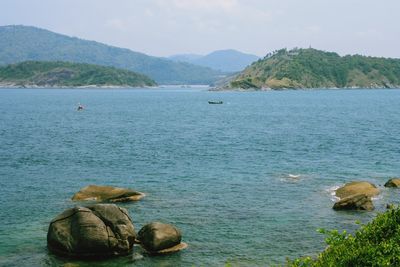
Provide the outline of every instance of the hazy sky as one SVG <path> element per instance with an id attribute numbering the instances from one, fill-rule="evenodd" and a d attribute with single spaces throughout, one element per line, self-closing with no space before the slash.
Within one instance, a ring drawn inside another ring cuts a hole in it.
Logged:
<path id="1" fill-rule="evenodd" d="M 261 56 L 276 49 L 298 47 L 310 47 L 337 52 L 341 54 L 359 54 L 400 58 L 400 0 L 0 0 L 0 25 L 19 24 L 36 26 L 60 33 L 114 45 L 157 56 L 166 56 L 178 53 L 196 53 L 205 54 L 214 50 L 231 48 Z"/>

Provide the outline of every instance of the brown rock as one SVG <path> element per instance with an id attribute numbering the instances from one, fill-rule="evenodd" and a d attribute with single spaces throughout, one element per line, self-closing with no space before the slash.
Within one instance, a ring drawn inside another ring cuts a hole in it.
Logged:
<path id="1" fill-rule="evenodd" d="M 146 225 L 139 231 L 138 235 L 138 239 L 144 249 L 151 253 L 169 253 L 178 251 L 183 249 L 187 247 L 187 243 L 181 243 L 181 232 L 175 227 L 171 225 L 158 222 L 153 222 Z"/>
<path id="2" fill-rule="evenodd" d="M 370 211 L 374 209 L 374 206 L 372 202 L 371 197 L 366 195 L 367 194 L 357 194 L 343 198 L 334 204 L 333 209 L 338 210 L 365 210 Z"/>
<path id="3" fill-rule="evenodd" d="M 88 207 L 76 207 L 66 210 L 51 221 L 48 231 L 47 238 L 47 242 L 49 250 L 55 253 L 63 255 L 79 257 L 103 257 L 128 254 L 132 249 L 135 238 L 134 227 L 126 209 L 120 208 L 114 204 L 96 204 Z"/>
<path id="4" fill-rule="evenodd" d="M 342 199 L 343 198 L 356 194 L 364 194 L 370 197 L 372 197 L 379 194 L 380 192 L 378 188 L 373 184 L 368 182 L 362 181 L 354 181 L 356 182 L 351 182 L 346 184 L 342 187 L 336 190 L 336 196 Z"/>
<path id="5" fill-rule="evenodd" d="M 145 196 L 145 194 L 140 192 L 129 189 L 107 186 L 90 185 L 83 188 L 72 197 L 72 201 L 86 201 L 90 200 L 100 202 L 109 202 L 113 203 L 118 202 L 126 202 L 135 201 L 139 200 Z"/>
<path id="6" fill-rule="evenodd" d="M 392 178 L 386 182 L 384 186 L 387 187 L 400 187 L 400 178 Z"/>

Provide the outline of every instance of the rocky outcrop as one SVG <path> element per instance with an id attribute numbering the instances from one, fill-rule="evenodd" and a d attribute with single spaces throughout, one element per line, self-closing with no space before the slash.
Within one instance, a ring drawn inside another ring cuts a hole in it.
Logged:
<path id="1" fill-rule="evenodd" d="M 344 198 L 340 200 L 334 204 L 333 209 L 338 210 L 363 210 L 370 211 L 374 209 L 374 206 L 372 202 L 371 197 L 365 194 L 356 194 Z"/>
<path id="2" fill-rule="evenodd" d="M 386 182 L 384 186 L 387 187 L 396 187 L 394 188 L 400 187 L 400 178 L 392 178 Z"/>
<path id="3" fill-rule="evenodd" d="M 107 186 L 90 185 L 83 188 L 72 197 L 72 201 L 86 201 L 109 202 L 113 203 L 118 202 L 126 202 L 135 201 L 139 200 L 145 196 L 145 194 L 131 189 L 122 188 Z"/>
<path id="4" fill-rule="evenodd" d="M 171 225 L 158 222 L 153 222 L 146 225 L 139 231 L 137 238 L 140 243 L 142 247 L 150 253 L 170 253 L 178 251 L 183 249 L 187 247 L 186 243 L 181 242 L 181 232 L 175 227 Z"/>
<path id="5" fill-rule="evenodd" d="M 47 238 L 47 242 L 49 250 L 57 254 L 78 257 L 103 257 L 120 255 L 124 255 L 132 251 L 135 238 L 135 233 L 133 223 L 126 209 L 121 208 L 113 204 L 95 204 L 95 205 L 84 207 L 76 207 L 66 210 L 51 221 L 48 231 Z"/>
<path id="6" fill-rule="evenodd" d="M 372 197 L 379 194 L 380 192 L 378 188 L 373 184 L 368 182 L 362 181 L 354 181 L 356 182 L 351 182 L 346 184 L 342 187 L 336 190 L 336 196 L 340 198 L 341 199 L 352 195 L 359 194 L 364 194 L 370 197 Z"/>

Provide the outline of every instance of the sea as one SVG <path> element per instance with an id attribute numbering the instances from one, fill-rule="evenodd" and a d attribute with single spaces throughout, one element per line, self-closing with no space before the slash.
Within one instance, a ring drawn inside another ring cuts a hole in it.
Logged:
<path id="1" fill-rule="evenodd" d="M 345 230 L 351 234 L 361 226 L 355 222 L 367 223 L 386 208 L 386 203 L 400 203 L 400 190 L 382 187 L 390 177 L 400 177 L 400 90 L 322 90 L 302 90 L 251 92 L 213 92 L 203 88 L 167 87 L 144 89 L 0 89 L 0 266 L 250 266 L 281 266 L 288 260 L 303 256 L 315 256 L 326 248 L 324 235 L 317 232 L 318 228 Z M 131 255 L 111 259 L 85 261 L 56 256 L 49 252 L 46 245 L 46 236 L 50 221 L 64 210 L 83 203 L 71 202 L 71 196 L 83 187 L 92 184 L 132 188 L 145 193 L 146 197 L 138 202 L 119 204 L 130 212 L 136 231 L 148 222 L 157 221 L 173 224 L 181 230 L 188 248 L 178 253 L 161 256 L 150 256 L 137 246 Z M 348 181 L 371 181 L 381 189 L 381 194 L 374 199 L 375 210 L 371 212 L 334 211 L 332 207 L 335 201 L 334 190 Z M 78 102 L 85 107 L 83 111 L 77 111 Z M 223 104 L 209 104 L 208 101 L 223 101 Z"/>

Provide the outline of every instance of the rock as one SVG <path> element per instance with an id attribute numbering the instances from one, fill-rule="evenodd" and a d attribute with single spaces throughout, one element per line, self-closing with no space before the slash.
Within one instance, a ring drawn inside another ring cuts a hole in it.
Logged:
<path id="1" fill-rule="evenodd" d="M 181 242 L 181 232 L 175 227 L 171 225 L 158 222 L 153 222 L 146 225 L 139 231 L 138 235 L 138 239 L 140 243 L 144 249 L 151 253 L 169 253 L 178 251 L 183 249 L 187 247 L 186 243 Z"/>
<path id="2" fill-rule="evenodd" d="M 356 194 L 364 194 L 370 197 L 372 197 L 379 194 L 380 192 L 378 188 L 375 185 L 368 182 L 362 181 L 354 181 L 356 182 L 351 182 L 346 184 L 342 187 L 336 190 L 336 196 L 340 198 L 340 199 Z"/>
<path id="3" fill-rule="evenodd" d="M 392 178 L 386 182 L 384 186 L 387 187 L 400 187 L 400 178 Z"/>
<path id="4" fill-rule="evenodd" d="M 372 202 L 371 197 L 365 194 L 356 194 L 344 198 L 340 200 L 334 204 L 333 209 L 338 210 L 365 210 L 370 211 L 374 209 L 374 206 Z"/>
<path id="5" fill-rule="evenodd" d="M 389 204 L 389 202 L 386 206 L 386 209 L 394 209 L 397 207 L 393 204 Z"/>
<path id="6" fill-rule="evenodd" d="M 47 242 L 49 250 L 58 254 L 77 257 L 103 257 L 121 255 L 125 255 L 132 251 L 135 238 L 136 237 L 132 221 L 128 214 L 127 210 L 119 207 L 114 204 L 95 204 L 95 205 L 84 207 L 76 207 L 66 210 L 50 222 L 47 237 Z"/>
<path id="7" fill-rule="evenodd" d="M 145 196 L 145 194 L 140 192 L 135 191 L 130 189 L 107 186 L 90 185 L 83 188 L 72 197 L 72 201 L 85 201 L 89 200 L 101 202 L 113 202 L 111 203 L 120 202 L 126 202 L 135 201 L 139 200 Z"/>

